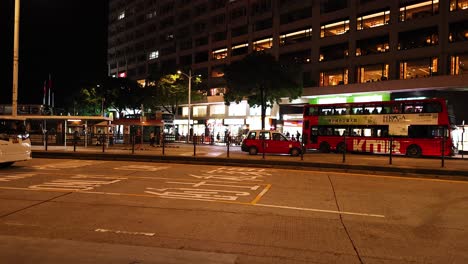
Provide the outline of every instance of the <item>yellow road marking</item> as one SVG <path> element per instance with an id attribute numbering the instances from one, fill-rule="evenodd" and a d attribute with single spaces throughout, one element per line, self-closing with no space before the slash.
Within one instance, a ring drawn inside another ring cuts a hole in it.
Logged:
<path id="1" fill-rule="evenodd" d="M 250 204 L 255 205 L 271 187 L 272 186 L 271 184 L 267 184 L 267 185 L 256 197 Z"/>

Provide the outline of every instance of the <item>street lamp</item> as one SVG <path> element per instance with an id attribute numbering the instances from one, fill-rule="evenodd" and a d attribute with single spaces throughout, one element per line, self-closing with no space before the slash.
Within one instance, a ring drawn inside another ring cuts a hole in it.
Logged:
<path id="1" fill-rule="evenodd" d="M 191 110 L 190 112 L 191 104 L 191 80 L 193 76 L 192 75 L 191 69 L 189 70 L 189 74 L 183 73 L 181 70 L 177 71 L 178 74 L 181 74 L 187 77 L 188 79 L 188 126 L 187 139 L 186 139 L 188 144 L 189 140 L 190 134 L 190 116 Z"/>
<path id="2" fill-rule="evenodd" d="M 20 0 L 15 0 L 15 7 L 14 30 L 14 40 L 13 63 L 13 80 L 12 103 L 12 116 L 17 116 L 17 106 L 18 86 L 18 72 L 19 64 L 18 66 L 19 56 L 19 36 L 20 14 Z"/>

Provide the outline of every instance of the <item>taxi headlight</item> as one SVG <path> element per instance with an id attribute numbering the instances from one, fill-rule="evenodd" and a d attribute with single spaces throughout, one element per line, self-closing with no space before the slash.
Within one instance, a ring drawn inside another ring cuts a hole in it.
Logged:
<path id="1" fill-rule="evenodd" d="M 17 137 L 24 140 L 24 139 L 28 139 L 29 137 L 29 133 L 25 133 L 21 134 L 18 134 Z"/>

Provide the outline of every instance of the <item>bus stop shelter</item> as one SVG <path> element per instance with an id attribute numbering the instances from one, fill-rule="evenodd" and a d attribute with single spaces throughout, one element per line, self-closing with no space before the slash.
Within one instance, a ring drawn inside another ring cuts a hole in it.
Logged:
<path id="1" fill-rule="evenodd" d="M 33 137 L 42 136 L 44 144 L 46 144 L 46 140 L 48 140 L 48 136 L 53 135 L 63 138 L 63 145 L 66 149 L 68 141 L 72 141 L 77 131 L 79 135 L 84 136 L 84 141 L 85 147 L 87 146 L 89 134 L 89 127 L 94 127 L 98 123 L 102 128 L 106 123 L 108 128 L 112 126 L 112 118 L 103 116 L 54 116 L 32 115 L 19 115 L 15 117 L 3 116 L 0 115 L 0 119 L 4 119 L 11 118 L 24 120 L 27 129 L 31 136 L 31 140 L 34 141 Z M 109 129 L 104 129 L 107 138 Z M 62 143 L 62 140 L 56 140 L 56 143 Z"/>

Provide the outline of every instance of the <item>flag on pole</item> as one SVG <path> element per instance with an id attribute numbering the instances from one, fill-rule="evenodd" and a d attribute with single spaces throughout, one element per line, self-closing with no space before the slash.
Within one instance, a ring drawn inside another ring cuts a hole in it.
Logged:
<path id="1" fill-rule="evenodd" d="M 51 75 L 49 72 L 49 79 L 48 86 L 49 90 L 48 97 L 48 104 L 50 107 L 51 103 L 51 94 L 52 86 Z"/>
<path id="2" fill-rule="evenodd" d="M 44 81 L 43 92 L 43 104 L 44 106 L 46 102 L 47 88 L 47 80 Z"/>

